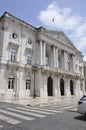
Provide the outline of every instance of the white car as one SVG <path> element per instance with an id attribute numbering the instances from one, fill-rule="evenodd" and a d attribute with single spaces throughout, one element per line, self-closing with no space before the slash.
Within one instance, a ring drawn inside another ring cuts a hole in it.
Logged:
<path id="1" fill-rule="evenodd" d="M 82 115 L 86 116 L 86 95 L 85 95 L 79 100 L 78 105 L 78 110 L 77 108 L 78 113 L 82 114 Z"/>

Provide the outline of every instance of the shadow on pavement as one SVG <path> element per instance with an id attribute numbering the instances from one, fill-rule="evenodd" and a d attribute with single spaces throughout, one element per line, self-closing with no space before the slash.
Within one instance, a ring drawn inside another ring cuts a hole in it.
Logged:
<path id="1" fill-rule="evenodd" d="M 82 115 L 83 116 L 78 116 L 74 117 L 74 119 L 84 121 L 86 121 L 86 117 Z"/>

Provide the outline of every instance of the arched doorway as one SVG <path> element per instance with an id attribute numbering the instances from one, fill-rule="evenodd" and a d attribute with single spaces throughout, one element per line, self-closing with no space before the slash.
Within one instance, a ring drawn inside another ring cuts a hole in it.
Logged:
<path id="1" fill-rule="evenodd" d="M 74 95 L 73 85 L 73 81 L 71 79 L 70 82 L 70 91 L 71 95 Z"/>
<path id="2" fill-rule="evenodd" d="M 53 96 L 53 81 L 51 77 L 49 77 L 47 83 L 47 88 L 48 96 Z"/>
<path id="3" fill-rule="evenodd" d="M 64 96 L 64 80 L 62 79 L 60 79 L 60 90 L 61 96 Z"/>

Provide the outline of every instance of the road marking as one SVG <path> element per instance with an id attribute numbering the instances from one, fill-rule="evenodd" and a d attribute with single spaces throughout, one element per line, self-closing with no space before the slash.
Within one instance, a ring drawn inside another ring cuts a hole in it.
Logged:
<path id="1" fill-rule="evenodd" d="M 5 109 L 10 110 L 16 112 L 20 112 L 20 113 L 29 115 L 42 118 L 47 116 L 44 116 L 46 115 L 32 113 L 33 112 L 27 112 L 22 110 L 22 111 L 15 108 L 16 109 L 12 108 L 7 108 Z"/>
<path id="2" fill-rule="evenodd" d="M 31 107 L 27 106 L 25 107 L 27 108 L 39 110 L 51 112 L 56 113 L 64 113 L 62 111 L 58 111 L 46 109 L 42 108 L 44 109 L 40 108 L 33 107 L 29 106 Z"/>
<path id="3" fill-rule="evenodd" d="M 71 103 L 73 104 L 69 103 L 70 104 L 66 103 L 68 104 L 58 104 L 58 106 L 51 106 L 49 107 L 57 108 L 67 106 L 71 106 L 69 105 L 73 106 L 71 105 L 76 105 L 76 103 Z"/>
<path id="4" fill-rule="evenodd" d="M 7 122 L 11 124 L 16 124 L 20 123 L 20 121 L 7 117 L 3 115 L 0 115 L 0 119 Z"/>
<path id="5" fill-rule="evenodd" d="M 74 111 L 77 112 L 77 108 L 73 108 L 69 109 L 66 110 L 70 111 Z"/>
<path id="6" fill-rule="evenodd" d="M 3 128 L 5 126 L 0 125 L 0 128 Z"/>
<path id="7" fill-rule="evenodd" d="M 43 111 L 30 109 L 28 108 L 16 107 L 18 109 L 29 111 L 36 112 L 37 113 L 48 114 L 52 114 L 54 113 L 45 112 Z"/>
<path id="8" fill-rule="evenodd" d="M 66 106 L 59 109 L 60 110 L 70 109 L 76 106 Z"/>
<path id="9" fill-rule="evenodd" d="M 57 107 L 58 104 L 59 106 L 65 104 L 73 104 L 73 103 L 77 104 L 77 101 L 69 101 L 71 102 L 67 101 L 63 101 L 61 102 L 54 103 L 50 104 L 52 103 L 48 104 L 41 104 L 40 107 L 50 107 L 48 106 L 53 107 L 51 106 L 56 107 Z"/>
<path id="10" fill-rule="evenodd" d="M 12 116 L 18 117 L 19 118 L 24 119 L 29 121 L 34 120 L 34 118 L 25 116 L 23 115 L 12 112 L 8 112 L 10 111 L 0 109 L 0 112 L 11 115 Z"/>

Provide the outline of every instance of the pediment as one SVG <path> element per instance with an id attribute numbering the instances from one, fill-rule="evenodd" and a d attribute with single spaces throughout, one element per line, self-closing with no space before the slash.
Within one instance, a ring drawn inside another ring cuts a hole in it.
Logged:
<path id="1" fill-rule="evenodd" d="M 61 31 L 57 31 L 49 30 L 51 31 L 47 30 L 45 30 L 44 29 L 43 34 L 49 37 L 54 39 L 55 40 L 60 42 L 74 49 L 76 49 L 76 48 L 72 42 L 70 40 L 65 34 L 65 33 Z"/>

